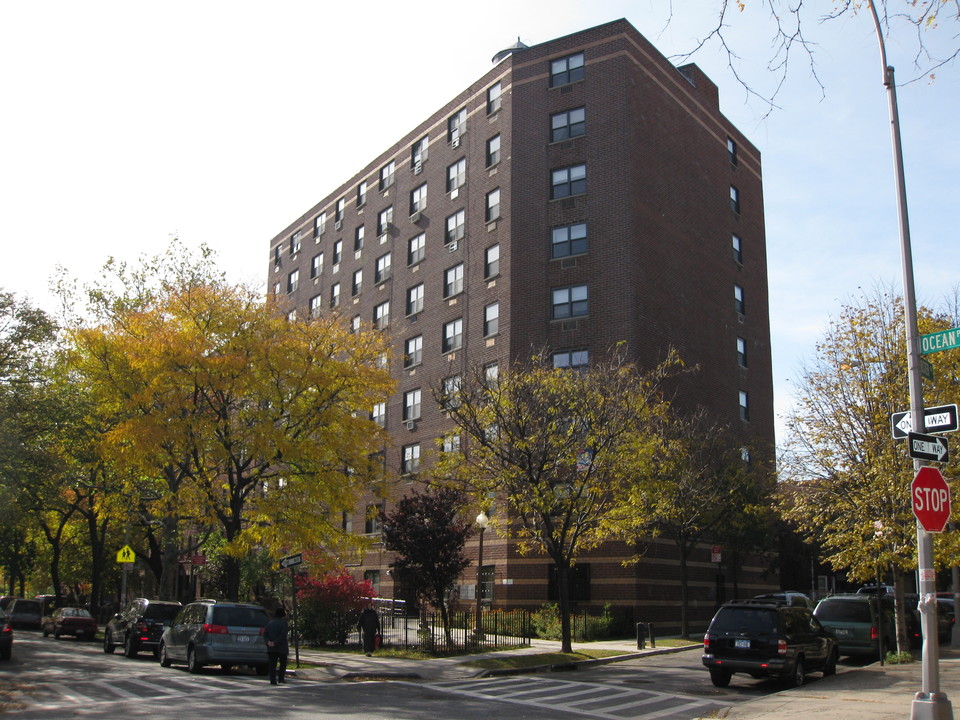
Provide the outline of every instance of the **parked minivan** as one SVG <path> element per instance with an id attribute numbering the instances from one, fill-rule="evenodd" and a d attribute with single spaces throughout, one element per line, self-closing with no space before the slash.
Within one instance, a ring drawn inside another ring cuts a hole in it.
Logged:
<path id="1" fill-rule="evenodd" d="M 41 629 L 43 613 L 43 607 L 40 600 L 32 599 L 15 598 L 10 604 L 7 609 L 7 618 L 12 628 L 22 628 Z"/>
<path id="2" fill-rule="evenodd" d="M 185 663 L 191 673 L 197 673 L 204 665 L 219 665 L 225 672 L 237 665 L 246 665 L 254 667 L 258 675 L 266 675 L 268 671 L 268 657 L 263 631 L 268 621 L 268 614 L 263 607 L 254 604 L 220 601 L 204 600 L 185 605 L 171 625 L 164 630 L 160 643 L 159 658 L 161 666 L 168 667 L 175 663 Z"/>
<path id="3" fill-rule="evenodd" d="M 819 602 L 813 615 L 836 636 L 841 655 L 878 658 L 887 651 L 896 648 L 896 634 L 893 602 L 883 596 L 878 597 L 867 593 L 841 594 L 825 598 Z M 881 633 L 883 637 L 883 647 L 879 646 Z M 881 632 L 881 616 L 883 624 Z"/>

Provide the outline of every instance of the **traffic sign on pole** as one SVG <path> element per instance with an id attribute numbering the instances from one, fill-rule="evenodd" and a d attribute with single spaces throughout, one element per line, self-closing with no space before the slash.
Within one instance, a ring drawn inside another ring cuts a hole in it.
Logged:
<path id="1" fill-rule="evenodd" d="M 912 413 L 908 411 L 892 413 L 891 420 L 892 434 L 895 439 L 905 439 L 911 431 L 921 431 L 932 433 L 952 432 L 958 430 L 958 408 L 955 404 L 924 408 L 924 428 L 915 428 L 912 419 Z"/>
<path id="2" fill-rule="evenodd" d="M 944 530 L 951 514 L 951 506 L 950 489 L 940 470 L 934 467 L 922 467 L 917 472 L 911 484 L 911 494 L 913 511 L 918 521 L 925 531 L 933 533 L 938 533 Z"/>
<path id="3" fill-rule="evenodd" d="M 284 569 L 293 567 L 301 564 L 303 560 L 302 559 L 302 553 L 298 553 L 283 558 L 280 562 L 280 567 Z"/>
<path id="4" fill-rule="evenodd" d="M 921 354 L 929 354 L 941 351 L 960 347 L 960 328 L 952 329 L 924 335 L 920 335 L 921 347 Z"/>
<path id="5" fill-rule="evenodd" d="M 943 437 L 910 432 L 908 435 L 908 453 L 911 458 L 928 461 L 937 462 L 947 462 L 949 459 L 947 440 Z"/>

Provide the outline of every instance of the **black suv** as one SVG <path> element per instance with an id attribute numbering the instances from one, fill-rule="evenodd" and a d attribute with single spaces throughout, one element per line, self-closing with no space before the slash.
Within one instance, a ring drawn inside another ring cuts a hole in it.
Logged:
<path id="1" fill-rule="evenodd" d="M 157 655 L 162 633 L 181 609 L 181 602 L 152 600 L 144 598 L 136 598 L 110 619 L 105 627 L 103 648 L 105 653 L 113 653 L 116 647 L 122 646 L 126 657 L 135 657 L 140 651 L 149 650 Z"/>
<path id="2" fill-rule="evenodd" d="M 835 637 L 819 623 L 808 608 L 761 600 L 742 600 L 725 603 L 716 613 L 704 637 L 704 651 L 702 662 L 709 669 L 712 683 L 718 687 L 727 687 L 734 672 L 746 673 L 756 678 L 771 676 L 783 678 L 792 686 L 802 685 L 808 670 L 821 670 L 824 676 L 836 673 L 838 653 Z"/>

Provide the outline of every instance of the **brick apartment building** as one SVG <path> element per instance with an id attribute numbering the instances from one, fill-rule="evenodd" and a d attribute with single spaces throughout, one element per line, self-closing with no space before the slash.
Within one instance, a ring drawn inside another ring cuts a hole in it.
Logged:
<path id="1" fill-rule="evenodd" d="M 301 314 L 336 312 L 355 325 L 383 327 L 393 339 L 397 393 L 371 415 L 390 432 L 395 444 L 387 450 L 388 474 L 394 478 L 418 468 L 450 425 L 432 399 L 430 388 L 482 364 L 493 369 L 548 347 L 557 365 L 577 367 L 621 341 L 641 366 L 654 366 L 672 345 L 699 372 L 685 376 L 675 401 L 688 407 L 704 405 L 743 431 L 744 438 L 770 460 L 774 433 L 762 184 L 759 152 L 719 111 L 718 88 L 694 65 L 675 68 L 624 19 L 530 47 L 519 45 L 496 55 L 492 69 L 372 161 L 270 241 L 269 284 L 275 294 L 288 297 Z M 653 543 L 640 563 L 627 569 L 620 563 L 632 550 L 611 542 L 581 558 L 573 593 L 582 607 L 618 606 L 666 628 L 677 625 L 678 562 L 671 544 Z M 540 606 L 551 597 L 548 558 L 517 554 L 514 542 L 486 533 L 482 597 L 495 607 Z M 731 569 L 711 561 L 710 547 L 702 547 L 690 558 L 692 619 L 704 622 L 733 583 Z M 375 549 L 351 570 L 372 580 L 386 598 L 398 591 L 389 575 L 387 554 Z M 777 584 L 755 560 L 735 570 L 741 596 Z M 343 523 L 354 533 L 377 533 L 363 506 Z M 462 601 L 472 604 L 476 568 L 470 566 L 460 588 Z"/>

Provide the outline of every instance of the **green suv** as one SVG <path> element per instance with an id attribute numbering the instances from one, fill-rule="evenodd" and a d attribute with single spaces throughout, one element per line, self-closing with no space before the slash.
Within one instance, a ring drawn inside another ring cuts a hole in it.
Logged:
<path id="1" fill-rule="evenodd" d="M 814 615 L 823 625 L 831 630 L 837 639 L 839 650 L 842 655 L 856 657 L 877 659 L 888 650 L 895 649 L 897 645 L 893 598 L 862 593 L 836 595 L 822 599 L 814 611 Z M 882 626 L 878 607 L 882 608 Z"/>
<path id="2" fill-rule="evenodd" d="M 197 673 L 205 665 L 218 665 L 226 672 L 239 664 L 254 667 L 258 675 L 267 675 L 269 664 L 263 633 L 269 619 L 265 609 L 259 605 L 222 601 L 205 600 L 186 604 L 163 634 L 160 642 L 159 659 L 161 666 L 168 667 L 175 663 L 185 663 L 190 673 Z"/>
<path id="3" fill-rule="evenodd" d="M 808 608 L 755 599 L 728 602 L 721 607 L 712 620 L 704 638 L 703 665 L 709 669 L 711 680 L 716 687 L 728 687 L 733 673 L 746 673 L 755 678 L 772 677 L 782 678 L 791 686 L 803 685 L 808 670 L 819 670 L 826 676 L 836 673 L 838 654 L 835 637 L 819 623 Z"/>

